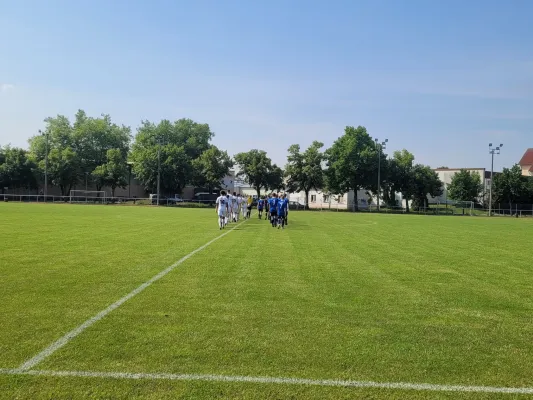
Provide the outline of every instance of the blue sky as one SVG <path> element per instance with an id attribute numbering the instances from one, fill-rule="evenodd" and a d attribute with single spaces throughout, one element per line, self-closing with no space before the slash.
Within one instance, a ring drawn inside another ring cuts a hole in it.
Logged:
<path id="1" fill-rule="evenodd" d="M 43 119 L 60 113 L 72 117 L 80 107 L 91 115 L 110 114 L 115 122 L 137 127 L 142 118 L 151 120 L 187 118 L 209 123 L 216 135 L 214 143 L 232 154 L 254 148 L 264 149 L 280 166 L 285 164 L 287 147 L 296 142 L 305 147 L 317 138 L 328 146 L 342 134 L 345 125 L 365 125 L 372 136 L 389 139 L 388 153 L 404 147 L 415 154 L 416 161 L 436 167 L 489 167 L 488 142 L 504 142 L 503 152 L 495 161 L 497 169 L 517 163 L 526 148 L 533 146 L 533 1 L 453 1 L 392 0 L 356 1 L 277 0 L 264 2 L 222 0 L 158 1 L 49 1 L 0 0 L 0 143 L 26 147 L 27 139 L 44 127 Z"/>

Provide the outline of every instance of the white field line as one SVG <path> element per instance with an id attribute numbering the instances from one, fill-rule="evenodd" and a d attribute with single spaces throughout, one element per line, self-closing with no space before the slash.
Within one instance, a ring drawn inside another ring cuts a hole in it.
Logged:
<path id="1" fill-rule="evenodd" d="M 0 369 L 0 374 L 7 375 L 27 375 L 53 377 L 77 377 L 146 380 L 196 381 L 225 382 L 253 383 L 264 384 L 305 385 L 311 386 L 334 387 L 373 388 L 383 389 L 429 391 L 462 392 L 498 393 L 509 394 L 533 394 L 533 387 L 499 387 L 483 386 L 449 385 L 422 383 L 392 382 L 359 381 L 347 380 L 331 380 L 327 379 L 321 380 L 297 378 L 238 376 L 203 374 L 179 374 L 157 373 L 136 373 L 114 372 L 79 371 L 30 370 L 10 369 Z"/>
<path id="2" fill-rule="evenodd" d="M 22 363 L 18 368 L 19 372 L 29 370 L 44 360 L 92 325 L 97 322 L 129 300 L 143 291 L 153 283 L 162 278 L 191 257 L 225 236 L 231 232 L 241 224 L 239 224 L 226 232 L 218 236 L 185 256 L 154 276 L 149 280 L 142 284 L 126 295 L 92 317 L 87 320 L 77 327 L 69 332 L 33 357 Z"/>

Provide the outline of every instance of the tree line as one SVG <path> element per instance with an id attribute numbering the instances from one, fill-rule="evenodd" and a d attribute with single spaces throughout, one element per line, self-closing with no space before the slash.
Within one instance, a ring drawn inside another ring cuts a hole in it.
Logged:
<path id="1" fill-rule="evenodd" d="M 501 173 L 494 173 L 493 180 L 492 200 L 493 206 L 497 204 L 508 206 L 511 210 L 515 206 L 522 204 L 527 205 L 533 204 L 533 177 L 524 176 L 519 165 L 515 164 L 512 168 L 504 168 Z M 481 203 L 480 199 L 484 200 L 484 206 L 488 207 L 489 198 L 488 193 L 489 188 L 485 187 L 479 174 L 475 173 L 471 173 L 465 169 L 462 169 L 452 177 L 452 181 L 448 186 L 448 198 L 464 201 L 471 201 L 475 203 Z"/>
<path id="2" fill-rule="evenodd" d="M 407 150 L 395 151 L 389 158 L 364 127 L 347 126 L 343 134 L 327 150 L 320 141 L 314 141 L 306 150 L 295 144 L 289 147 L 286 165 L 284 169 L 272 162 L 264 150 L 254 149 L 231 156 L 211 143 L 214 134 L 208 125 L 184 118 L 173 122 L 166 120 L 158 122 L 142 121 L 134 136 L 130 127 L 114 123 L 108 114 L 93 119 L 80 109 L 72 122 L 62 115 L 45 119 L 45 130 L 29 139 L 29 149 L 6 146 L 0 148 L 0 187 L 36 189 L 43 185 L 46 162 L 49 185 L 58 187 L 65 196 L 77 185 L 86 182 L 100 190 L 105 187 L 111 188 L 113 198 L 116 188 L 126 188 L 131 173 L 147 192 L 155 192 L 159 173 L 161 194 L 181 193 L 187 184 L 211 190 L 219 188 L 232 167 L 237 167 L 238 175 L 260 194 L 261 190 L 286 190 L 290 192 L 303 192 L 309 205 L 309 191 L 317 190 L 336 195 L 342 195 L 351 191 L 355 193 L 354 206 L 357 207 L 357 191 L 363 189 L 375 197 L 378 191 L 383 202 L 391 206 L 397 206 L 395 194 L 401 192 L 408 212 L 410 203 L 415 208 L 428 206 L 428 196 L 435 197 L 443 195 L 443 185 L 438 176 L 429 166 L 416 163 L 414 155 Z M 533 185 L 530 179 L 518 175 L 520 168 L 515 166 L 494 177 L 493 201 L 533 201 Z M 476 175 L 461 170 L 448 187 L 449 199 L 477 201 L 482 190 Z"/>

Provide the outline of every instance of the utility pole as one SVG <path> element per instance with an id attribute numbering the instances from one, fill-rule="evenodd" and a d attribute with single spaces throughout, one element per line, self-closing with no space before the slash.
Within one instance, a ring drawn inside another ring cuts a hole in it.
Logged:
<path id="1" fill-rule="evenodd" d="M 86 204 L 88 200 L 87 198 L 88 184 L 88 178 L 89 172 L 86 171 L 85 174 L 85 192 L 86 192 L 85 194 Z"/>
<path id="2" fill-rule="evenodd" d="M 161 167 L 160 162 L 161 144 L 161 140 L 159 136 L 158 138 L 158 166 L 157 185 L 157 204 L 159 207 L 160 199 L 160 177 Z"/>
<path id="3" fill-rule="evenodd" d="M 379 141 L 376 137 L 375 141 L 377 150 L 378 150 L 378 177 L 377 204 L 377 210 L 379 213 L 380 209 L 380 203 L 381 181 L 380 170 L 381 168 L 381 158 L 382 150 L 386 148 L 386 143 L 389 141 L 386 138 L 384 142 L 379 143 Z"/>
<path id="4" fill-rule="evenodd" d="M 131 199 L 131 175 L 133 163 L 131 162 L 127 162 L 128 169 L 129 171 L 128 188 L 128 199 Z"/>
<path id="5" fill-rule="evenodd" d="M 491 143 L 489 143 L 489 154 L 491 154 L 491 176 L 490 180 L 489 197 L 489 216 L 492 216 L 492 197 L 493 179 L 494 154 L 500 155 L 500 151 L 503 146 L 503 144 L 501 144 L 497 147 L 493 148 Z"/>
<path id="6" fill-rule="evenodd" d="M 44 193 L 44 202 L 48 201 L 47 200 L 48 176 L 47 178 L 48 158 L 48 132 L 42 133 L 41 129 L 40 131 L 39 129 L 39 134 L 45 137 L 45 172 Z"/>

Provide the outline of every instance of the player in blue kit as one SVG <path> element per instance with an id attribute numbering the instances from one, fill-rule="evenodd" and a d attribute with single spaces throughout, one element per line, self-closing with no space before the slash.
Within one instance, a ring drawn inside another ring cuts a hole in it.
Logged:
<path id="1" fill-rule="evenodd" d="M 278 201 L 277 209 L 278 219 L 278 230 L 280 227 L 284 229 L 286 218 L 288 206 L 288 199 L 287 199 L 285 194 L 283 194 Z"/>
<path id="2" fill-rule="evenodd" d="M 272 227 L 275 227 L 277 222 L 277 213 L 278 201 L 277 194 L 273 193 L 271 198 L 269 200 L 269 208 L 270 220 Z"/>
<path id="3" fill-rule="evenodd" d="M 265 220 L 267 220 L 267 218 L 270 222 L 270 201 L 272 198 L 272 194 L 269 194 L 269 195 L 265 197 Z"/>
<path id="4" fill-rule="evenodd" d="M 262 196 L 261 198 L 259 198 L 257 206 L 258 212 L 258 216 L 260 220 L 262 219 L 262 215 L 265 205 L 265 200 Z"/>

